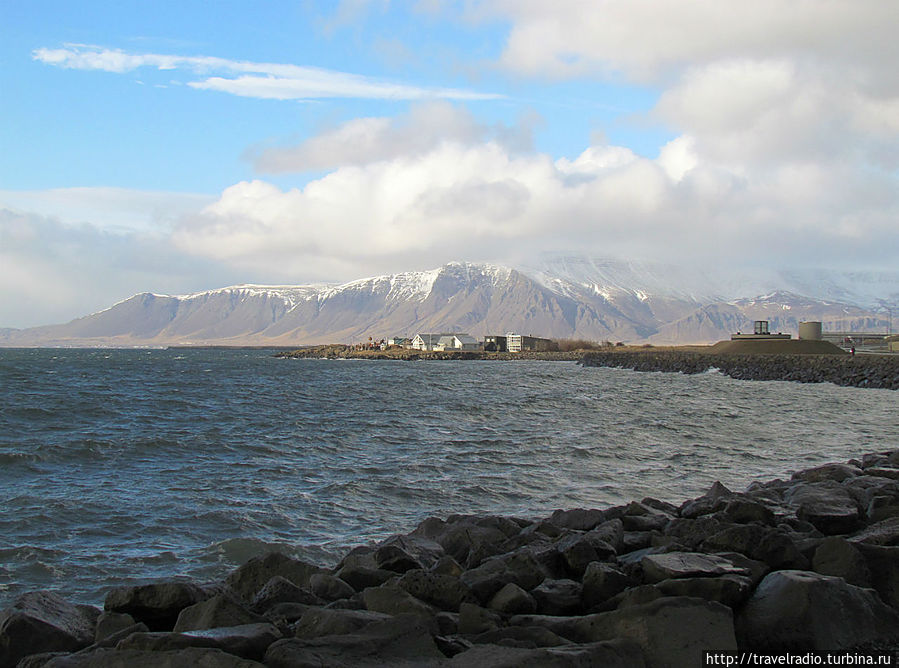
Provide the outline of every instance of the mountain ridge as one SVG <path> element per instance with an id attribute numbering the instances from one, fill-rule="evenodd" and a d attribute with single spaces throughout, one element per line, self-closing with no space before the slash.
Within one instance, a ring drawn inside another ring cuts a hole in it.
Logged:
<path id="1" fill-rule="evenodd" d="M 723 280 L 706 269 L 569 256 L 522 269 L 486 263 L 452 262 L 430 271 L 411 271 L 359 279 L 341 284 L 278 285 L 241 284 L 182 295 L 139 293 L 102 310 L 64 324 L 17 330 L 0 328 L 0 346 L 302 345 L 408 336 L 423 331 L 458 331 L 480 336 L 511 331 L 555 338 L 577 338 L 659 344 L 710 343 L 751 327 L 752 319 L 769 319 L 772 330 L 795 333 L 801 320 L 821 320 L 825 328 L 846 331 L 888 329 L 888 320 L 869 306 L 831 299 L 832 294 L 866 295 L 870 305 L 870 293 L 863 276 L 841 286 L 832 272 L 817 286 L 826 299 L 789 290 L 796 283 L 814 288 L 814 281 L 796 273 L 792 279 L 767 274 L 757 281 L 758 291 L 740 295 L 739 290 L 753 290 L 745 275 Z M 899 303 L 899 275 L 886 272 L 867 277 L 887 289 L 879 304 Z"/>

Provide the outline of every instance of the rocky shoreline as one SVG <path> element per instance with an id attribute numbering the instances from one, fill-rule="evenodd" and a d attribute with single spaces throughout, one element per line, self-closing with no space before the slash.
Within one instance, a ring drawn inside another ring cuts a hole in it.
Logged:
<path id="1" fill-rule="evenodd" d="M 811 468 L 734 493 L 717 482 L 703 495 L 677 505 L 650 498 L 611 508 L 560 510 L 543 519 L 462 515 L 426 519 L 410 533 L 352 550 L 332 569 L 274 553 L 248 561 L 219 583 L 205 585 L 179 580 L 109 590 L 103 609 L 71 603 L 48 591 L 26 593 L 0 615 L 0 668 L 150 666 L 258 667 L 357 666 L 701 666 L 704 651 L 798 652 L 861 649 L 893 652 L 899 642 L 899 449 Z"/>
<path id="2" fill-rule="evenodd" d="M 580 362 L 587 367 L 612 367 L 630 369 L 638 371 L 677 372 L 688 374 L 702 373 L 713 368 L 733 378 L 749 380 L 780 380 L 806 383 L 829 382 L 836 385 L 897 390 L 899 386 L 899 356 L 879 355 L 811 355 L 787 354 L 717 354 L 684 350 L 641 350 L 637 351 L 604 351 L 586 352 Z"/>

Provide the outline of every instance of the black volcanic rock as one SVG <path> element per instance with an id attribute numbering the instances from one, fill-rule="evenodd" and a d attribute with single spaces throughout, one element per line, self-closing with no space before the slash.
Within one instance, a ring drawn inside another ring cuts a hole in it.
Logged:
<path id="1" fill-rule="evenodd" d="M 899 451 L 868 454 L 850 462 L 799 470 L 791 479 L 752 483 L 742 494 L 716 485 L 704 496 L 678 506 L 651 499 L 603 510 L 555 512 L 550 518 L 531 520 L 497 516 L 456 515 L 425 520 L 411 534 L 351 550 L 336 570 L 354 574 L 359 592 L 325 569 L 281 555 L 262 556 L 235 570 L 223 584 L 207 588 L 181 582 L 114 588 L 107 596 L 107 612 L 68 603 L 52 594 L 29 593 L 0 615 L 0 668 L 51 666 L 253 666 L 259 658 L 268 666 L 478 665 L 485 660 L 492 665 L 620 665 L 633 666 L 700 665 L 703 650 L 793 652 L 895 647 L 899 639 L 899 526 L 894 516 L 877 521 L 859 508 L 871 500 L 895 496 L 895 478 L 865 474 L 899 464 Z M 175 613 L 180 613 L 177 629 L 151 632 L 137 619 L 169 626 Z M 653 529 L 625 531 L 626 518 L 649 518 Z M 265 620 L 248 609 L 251 592 Z M 463 556 L 465 565 L 445 553 L 448 547 Z"/>

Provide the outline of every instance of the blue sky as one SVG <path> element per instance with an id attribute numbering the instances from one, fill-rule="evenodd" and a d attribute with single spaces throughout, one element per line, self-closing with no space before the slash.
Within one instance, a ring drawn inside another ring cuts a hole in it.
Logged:
<path id="1" fill-rule="evenodd" d="M 307 66 L 368 78 L 378 83 L 408 86 L 441 100 L 440 89 L 453 89 L 488 99 L 467 101 L 466 108 L 480 121 L 514 126 L 523 117 L 535 118 L 534 146 L 553 155 L 576 157 L 598 131 L 651 157 L 671 134 L 662 125 L 630 121 L 629 116 L 650 110 L 658 94 L 653 88 L 599 81 L 535 81 L 499 71 L 494 64 L 501 53 L 507 22 L 496 19 L 476 24 L 457 16 L 411 9 L 412 4 L 360 3 L 358 11 L 336 9 L 337 3 L 264 3 L 250 8 L 244 3 L 217 3 L 214 18 L 207 3 L 36 3 L 7 7 L 2 86 L 5 92 L 3 145 L 21 158 L 2 162 L 0 175 L 5 188 L 26 190 L 78 186 L 108 186 L 214 194 L 237 181 L 258 176 L 246 155 L 254 149 L 303 139 L 323 128 L 360 117 L 389 117 L 403 113 L 413 100 L 347 96 L 273 100 L 190 88 L 188 84 L 205 78 L 186 67 L 166 70 L 149 65 L 120 73 L 55 67 L 34 56 L 38 49 L 161 55 Z"/>
<path id="2" fill-rule="evenodd" d="M 537 0 L 288 2 L 35 2 L 0 7 L 0 326 L 22 327 L 61 321 L 103 308 L 138 291 L 181 293 L 240 283 L 297 283 L 350 280 L 372 274 L 431 268 L 450 260 L 532 263 L 547 251 L 687 262 L 894 268 L 899 255 L 896 232 L 899 88 L 892 70 L 899 5 L 872 0 L 831 2 L 622 0 L 541 2 Z"/>

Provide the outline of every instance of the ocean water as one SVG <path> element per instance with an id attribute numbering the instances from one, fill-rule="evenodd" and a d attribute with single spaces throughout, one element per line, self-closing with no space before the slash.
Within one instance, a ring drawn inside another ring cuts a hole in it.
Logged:
<path id="1" fill-rule="evenodd" d="M 108 587 L 174 577 L 215 580 L 255 555 L 274 549 L 330 566 L 349 548 L 411 529 L 425 517 L 463 513 L 507 514 L 540 519 L 558 508 L 603 507 L 649 496 L 677 503 L 703 493 L 716 479 L 739 491 L 752 481 L 783 477 L 800 468 L 899 446 L 898 393 L 890 391 L 775 382 L 737 381 L 713 372 L 692 376 L 582 367 L 573 362 L 492 361 L 342 361 L 279 359 L 266 350 L 0 350 L 0 609 L 26 590 L 53 589 L 76 602 L 101 603 Z"/>

